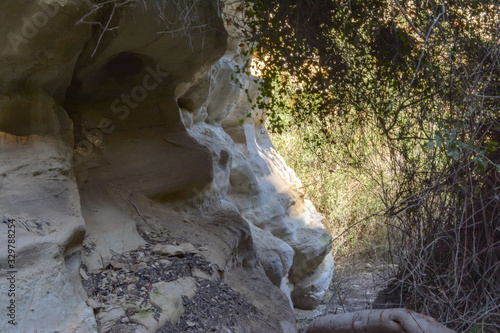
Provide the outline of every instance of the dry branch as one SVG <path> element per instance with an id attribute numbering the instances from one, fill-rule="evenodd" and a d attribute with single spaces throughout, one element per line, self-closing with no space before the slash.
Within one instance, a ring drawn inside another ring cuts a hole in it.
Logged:
<path id="1" fill-rule="evenodd" d="M 440 324 L 432 318 L 406 309 L 388 309 L 384 310 L 366 310 L 349 313 L 345 313 L 333 315 L 328 315 L 314 320 L 307 328 L 306 333 L 453 333 L 456 332 Z"/>

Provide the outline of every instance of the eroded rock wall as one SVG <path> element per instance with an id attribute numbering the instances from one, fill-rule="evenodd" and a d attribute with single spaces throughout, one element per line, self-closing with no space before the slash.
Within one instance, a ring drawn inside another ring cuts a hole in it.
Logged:
<path id="1" fill-rule="evenodd" d="M 214 288 L 232 288 L 248 304 L 250 317 L 242 316 L 240 322 L 220 324 L 220 329 L 275 332 L 293 330 L 294 317 L 291 305 L 307 309 L 316 306 L 328 288 L 333 269 L 330 238 L 324 230 L 319 212 L 304 198 L 299 181 L 273 147 L 263 123 L 263 110 L 252 111 L 245 89 L 254 97 L 257 89 L 252 79 L 240 76 L 243 89 L 231 79 L 242 60 L 239 43 L 229 35 L 214 1 L 195 1 L 186 8 L 181 1 L 162 2 L 138 1 L 120 7 L 115 1 L 105 6 L 86 0 L 11 0 L 0 3 L 2 33 L 0 68 L 0 217 L 16 226 L 16 327 L 1 319 L 0 332 L 57 331 L 69 332 L 110 331 L 119 325 L 140 331 L 154 332 L 185 319 L 198 296 Z M 164 275 L 174 268 L 198 263 L 202 268 L 176 273 L 192 305 L 167 308 L 182 296 L 170 292 L 175 277 Z M 2 303 L 9 288 L 6 250 L 0 251 Z M 8 238 L 8 223 L 1 223 L 2 245 Z M 167 245 L 178 246 L 177 252 L 163 248 Z M 236 307 L 235 294 L 226 300 Z M 203 325 L 185 320 L 186 325 Z"/>
<path id="2" fill-rule="evenodd" d="M 79 194 L 72 167 L 73 151 L 73 127 L 70 119 L 60 103 L 72 76 L 72 70 L 83 45 L 81 41 L 90 38 L 91 28 L 73 26 L 81 14 L 91 9 L 88 1 L 65 1 L 64 6 L 54 6 L 52 2 L 29 1 L 1 1 L 0 9 L 0 129 L 0 219 L 9 223 L 1 223 L 0 284 L 2 315 L 0 322 L 0 332 L 52 331 L 59 330 L 89 332 L 96 327 L 93 311 L 85 303 L 86 295 L 81 285 L 78 269 L 80 264 L 81 248 L 85 233 L 85 223 L 81 214 Z M 11 224 L 16 233 L 7 233 Z M 14 311 L 6 309 L 14 304 Z M 17 326 L 9 324 L 12 319 Z M 15 241 L 8 244 L 8 239 Z"/>

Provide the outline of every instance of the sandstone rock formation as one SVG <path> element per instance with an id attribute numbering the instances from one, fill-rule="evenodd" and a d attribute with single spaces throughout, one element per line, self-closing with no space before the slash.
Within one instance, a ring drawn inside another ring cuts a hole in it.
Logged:
<path id="1" fill-rule="evenodd" d="M 208 323 L 224 332 L 272 332 L 293 331 L 295 321 L 291 305 L 309 309 L 317 305 L 330 283 L 333 266 L 330 237 L 325 233 L 321 216 L 300 192 L 301 184 L 273 147 L 263 123 L 264 110 L 251 110 L 251 99 L 257 93 L 254 81 L 236 73 L 243 60 L 238 40 L 229 35 L 222 19 L 222 9 L 213 1 L 116 1 L 64 0 L 7 0 L 1 2 L 0 77 L 0 214 L 1 222 L 0 287 L 3 308 L 10 304 L 8 276 L 15 274 L 15 327 L 1 318 L 0 332 L 68 332 L 123 331 L 124 327 L 140 332 L 168 330 L 178 324 L 193 331 Z M 197 306 L 217 308 L 217 304 L 233 307 L 236 320 L 219 323 L 194 319 Z M 7 245 L 10 225 L 15 227 L 15 263 L 9 268 Z"/>

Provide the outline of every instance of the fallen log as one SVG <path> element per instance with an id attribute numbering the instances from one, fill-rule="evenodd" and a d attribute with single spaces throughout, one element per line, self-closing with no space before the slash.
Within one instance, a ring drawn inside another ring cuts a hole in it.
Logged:
<path id="1" fill-rule="evenodd" d="M 456 332 L 439 323 L 433 318 L 405 309 L 397 308 L 399 309 L 369 310 L 365 310 L 349 313 L 345 313 L 333 315 L 327 315 L 316 319 L 309 324 L 305 332 L 308 333 L 456 333 Z"/>

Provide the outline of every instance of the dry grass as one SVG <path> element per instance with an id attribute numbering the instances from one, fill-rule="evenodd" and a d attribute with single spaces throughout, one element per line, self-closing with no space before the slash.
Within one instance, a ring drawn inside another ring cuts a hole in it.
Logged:
<path id="1" fill-rule="evenodd" d="M 462 164 L 451 166 L 455 171 L 422 192 L 422 196 L 415 196 L 413 200 L 418 200 L 419 204 L 400 215 L 388 217 L 388 222 L 393 226 L 391 232 L 391 252 L 399 268 L 391 285 L 392 293 L 399 298 L 399 303 L 422 313 L 431 315 L 461 332 L 500 332 L 500 201 L 498 197 L 500 185 L 499 169 L 491 165 L 482 172 L 477 172 L 472 162 Z"/>

